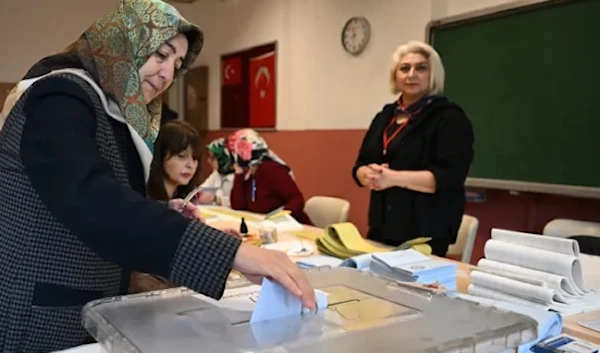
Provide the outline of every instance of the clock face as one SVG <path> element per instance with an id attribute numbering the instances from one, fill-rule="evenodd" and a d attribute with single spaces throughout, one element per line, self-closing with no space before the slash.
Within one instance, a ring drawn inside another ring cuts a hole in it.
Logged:
<path id="1" fill-rule="evenodd" d="M 353 17 L 346 22 L 342 32 L 342 45 L 347 52 L 353 55 L 359 55 L 366 47 L 370 38 L 370 25 L 368 21 L 365 17 Z"/>

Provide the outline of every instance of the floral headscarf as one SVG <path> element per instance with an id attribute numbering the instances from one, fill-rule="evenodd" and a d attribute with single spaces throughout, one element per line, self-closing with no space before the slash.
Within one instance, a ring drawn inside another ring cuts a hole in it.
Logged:
<path id="1" fill-rule="evenodd" d="M 181 77 L 192 65 L 203 46 L 203 35 L 200 29 L 183 18 L 173 6 L 161 0 L 123 0 L 117 10 L 108 13 L 94 22 L 82 35 L 78 40 L 61 53 L 42 59 L 29 70 L 24 79 L 38 77 L 57 69 L 74 68 L 84 69 L 118 105 L 123 116 L 144 141 L 151 151 L 159 130 L 162 100 L 158 97 L 148 104 L 145 103 L 138 71 L 151 55 L 157 51 L 161 45 L 179 33 L 184 33 L 188 40 L 189 48 L 181 69 L 175 74 Z"/>
<path id="2" fill-rule="evenodd" d="M 233 167 L 233 158 L 231 154 L 225 145 L 225 139 L 221 137 L 214 140 L 210 142 L 207 146 L 208 150 L 216 160 L 218 165 L 218 170 L 219 174 L 224 175 L 230 174 L 234 172 Z"/>
<path id="3" fill-rule="evenodd" d="M 234 161 L 242 168 L 246 168 L 258 165 L 266 158 L 274 161 L 289 169 L 286 163 L 274 153 L 270 151 L 266 142 L 254 129 L 240 129 L 228 137 L 228 147 L 233 157 Z"/>

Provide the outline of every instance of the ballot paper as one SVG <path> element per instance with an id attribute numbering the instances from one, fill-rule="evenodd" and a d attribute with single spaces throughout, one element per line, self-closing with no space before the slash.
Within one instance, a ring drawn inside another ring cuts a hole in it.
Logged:
<path id="1" fill-rule="evenodd" d="M 224 315 L 230 318 L 231 322 L 236 322 L 238 315 L 234 312 L 252 312 L 250 322 L 253 323 L 281 318 L 284 317 L 295 316 L 299 317 L 308 311 L 303 307 L 301 300 L 290 292 L 278 282 L 265 278 L 261 286 L 256 285 L 227 289 L 222 298 L 218 301 L 200 294 L 193 295 L 197 298 L 210 303 L 225 310 Z M 328 303 L 327 293 L 319 290 L 315 290 L 315 294 L 317 301 L 317 310 L 327 309 Z"/>
<path id="2" fill-rule="evenodd" d="M 290 316 L 300 316 L 308 310 L 303 307 L 301 300 L 290 292 L 280 284 L 274 281 L 264 278 L 258 300 L 254 308 L 250 321 L 251 323 L 275 319 Z M 315 290 L 315 294 L 317 301 L 317 310 L 327 308 L 327 293 L 323 292 L 319 290 Z"/>

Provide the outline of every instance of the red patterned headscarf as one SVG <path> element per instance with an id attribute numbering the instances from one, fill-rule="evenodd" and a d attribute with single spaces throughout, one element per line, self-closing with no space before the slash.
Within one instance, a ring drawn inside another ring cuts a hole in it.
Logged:
<path id="1" fill-rule="evenodd" d="M 269 148 L 266 141 L 253 129 L 241 129 L 230 135 L 227 140 L 227 146 L 235 162 L 242 168 L 246 168 L 258 165 L 266 158 L 274 161 L 289 169 L 286 163 L 273 152 Z"/>

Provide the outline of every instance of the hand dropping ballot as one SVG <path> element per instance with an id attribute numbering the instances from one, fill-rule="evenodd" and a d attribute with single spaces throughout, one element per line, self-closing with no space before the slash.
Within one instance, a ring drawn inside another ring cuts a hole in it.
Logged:
<path id="1" fill-rule="evenodd" d="M 261 286 L 255 285 L 230 289 L 226 290 L 221 300 L 217 301 L 213 299 L 200 294 L 194 295 L 199 299 L 210 302 L 221 308 L 241 312 L 252 312 L 250 320 L 250 324 L 254 323 L 286 317 L 295 316 L 299 317 L 308 311 L 304 308 L 300 299 L 295 296 L 279 283 L 265 278 Z M 319 290 L 315 290 L 315 294 L 317 302 L 317 310 L 327 309 L 328 303 L 327 293 Z"/>
<path id="2" fill-rule="evenodd" d="M 275 319 L 290 316 L 300 316 L 308 310 L 302 306 L 301 300 L 290 292 L 280 284 L 265 278 L 262 283 L 262 286 L 258 300 L 254 308 L 250 322 L 252 323 Z M 327 293 L 323 292 L 319 290 L 315 290 L 315 294 L 317 301 L 316 311 L 326 309 L 328 304 Z"/>

